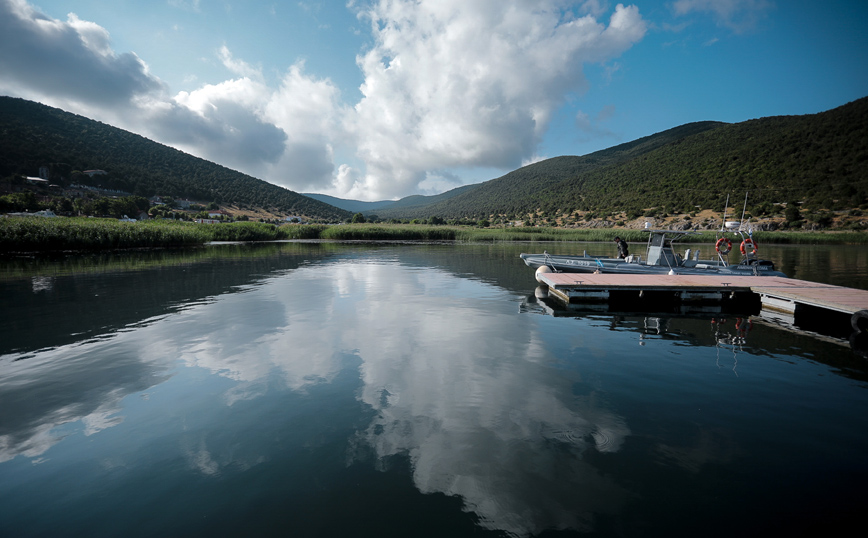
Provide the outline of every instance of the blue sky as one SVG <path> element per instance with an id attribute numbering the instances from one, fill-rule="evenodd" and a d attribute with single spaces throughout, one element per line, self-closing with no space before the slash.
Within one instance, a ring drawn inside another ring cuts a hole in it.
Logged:
<path id="1" fill-rule="evenodd" d="M 560 155 L 582 155 L 694 121 L 738 122 L 765 116 L 810 114 L 827 110 L 868 95 L 868 2 L 861 0 L 651 0 L 620 4 L 603 0 L 356 0 L 291 2 L 214 0 L 0 0 L 0 94 L 26 98 L 94 118 L 299 192 L 316 192 L 369 201 L 438 192 L 497 177 L 525 164 Z"/>

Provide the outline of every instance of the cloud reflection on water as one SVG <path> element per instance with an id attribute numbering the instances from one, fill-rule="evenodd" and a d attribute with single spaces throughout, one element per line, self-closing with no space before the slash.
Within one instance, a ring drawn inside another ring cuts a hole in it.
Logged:
<path id="1" fill-rule="evenodd" d="M 3 375 L 0 379 L 0 393 L 4 399 L 0 413 L 0 462 L 11 460 L 18 455 L 32 458 L 41 455 L 68 435 L 68 431 L 61 432 L 61 426 L 81 422 L 84 427 L 83 433 L 88 436 L 124 422 L 119 414 L 123 399 L 128 395 L 145 390 L 168 379 L 166 364 L 157 364 L 141 356 L 139 352 L 146 344 L 140 339 L 148 333 L 136 331 L 119 333 L 113 338 L 96 339 L 80 344 L 45 350 L 29 358 L 18 360 L 9 355 L 3 362 Z"/>
<path id="2" fill-rule="evenodd" d="M 458 288 L 468 283 L 445 274 L 429 271 L 404 271 L 391 267 L 364 266 L 355 269 L 366 272 L 365 281 L 375 283 L 356 312 L 356 321 L 344 329 L 344 338 L 356 344 L 362 361 L 361 372 L 364 383 L 360 398 L 378 412 L 377 417 L 360 436 L 384 462 L 390 455 L 405 454 L 412 460 L 415 485 L 424 493 L 440 492 L 463 497 L 467 508 L 477 513 L 486 527 L 526 536 L 549 528 L 590 530 L 592 513 L 612 513 L 625 499 L 628 493 L 581 459 L 584 451 L 617 452 L 630 430 L 595 394 L 578 398 L 571 394 L 571 381 L 551 367 L 554 360 L 538 338 L 531 319 L 513 316 L 514 306 L 506 295 L 490 289 L 487 295 L 461 293 Z M 480 305 L 481 301 L 499 301 L 499 306 Z"/>
<path id="3" fill-rule="evenodd" d="M 20 363 L 20 416 L 0 430 L 0 462 L 22 454 L 32 458 L 43 454 L 61 439 L 56 427 L 81 420 L 86 435 L 121 424 L 121 400 L 163 382 L 177 362 L 206 370 L 236 382 L 220 396 L 226 406 L 262 398 L 277 384 L 297 392 L 332 380 L 347 366 L 344 357 L 351 353 L 361 360 L 359 400 L 377 412 L 374 420 L 349 443 L 372 448 L 381 463 L 396 455 L 410 457 L 415 485 L 422 492 L 460 496 L 486 527 L 525 536 L 547 529 L 592 529 L 592 514 L 616 513 L 629 494 L 582 458 L 587 451 L 617 452 L 631 430 L 595 390 L 576 396 L 571 389 L 581 374 L 561 372 L 536 329 L 535 320 L 515 315 L 514 297 L 498 288 L 429 269 L 411 268 L 392 263 L 344 263 L 322 267 L 302 268 L 208 302 L 192 304 L 181 311 L 99 340 L 47 351 Z M 230 448 L 185 433 L 179 448 L 191 470 L 213 477 L 230 464 L 241 470 L 265 459 L 263 455 L 247 454 L 248 462 L 236 462 Z M 7 395 L 16 381 L 6 377 L 0 387 Z M 63 380 L 64 390 L 56 394 L 55 379 Z M 361 460 L 366 449 L 351 456 Z"/>

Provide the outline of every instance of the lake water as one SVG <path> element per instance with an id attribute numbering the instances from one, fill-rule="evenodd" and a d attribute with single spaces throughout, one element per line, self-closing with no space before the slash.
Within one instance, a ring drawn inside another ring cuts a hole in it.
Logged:
<path id="1" fill-rule="evenodd" d="M 0 262 L 0 536 L 743 536 L 831 534 L 862 518 L 868 464 L 868 365 L 845 341 L 793 331 L 747 315 L 685 317 L 669 314 L 569 313 L 535 297 L 534 273 L 517 258 L 520 252 L 542 250 L 536 245 L 403 245 L 280 243 L 259 246 L 221 245 L 198 250 Z M 868 289 L 868 255 L 863 247 L 763 247 L 763 253 L 791 276 Z M 550 252 L 615 251 L 612 245 L 545 245 Z"/>

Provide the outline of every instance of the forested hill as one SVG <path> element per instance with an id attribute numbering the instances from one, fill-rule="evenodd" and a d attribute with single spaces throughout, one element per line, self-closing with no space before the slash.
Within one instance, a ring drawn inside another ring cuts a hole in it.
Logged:
<path id="1" fill-rule="evenodd" d="M 563 156 L 541 161 L 480 184 L 461 187 L 436 196 L 413 196 L 360 210 L 383 218 L 516 219 L 544 217 L 548 222 L 595 218 L 619 220 L 655 215 L 693 212 L 700 208 L 720 211 L 728 194 L 740 199 L 749 191 L 751 206 L 797 202 L 810 210 L 868 209 L 868 97 L 829 111 L 811 115 L 767 117 L 734 124 L 715 122 L 691 123 L 584 156 Z M 161 195 L 261 209 L 279 214 L 300 215 L 313 219 L 344 220 L 354 213 L 192 156 L 134 134 L 86 118 L 26 100 L 0 96 L 0 179 L 14 174 L 35 176 L 40 166 L 49 165 L 53 184 L 98 182 L 101 186 L 142 196 Z M 75 171 L 102 169 L 109 175 L 90 178 Z"/>
<path id="2" fill-rule="evenodd" d="M 531 214 L 563 216 L 579 211 L 631 217 L 653 209 L 661 213 L 688 213 L 698 208 L 721 210 L 727 193 L 741 199 L 748 190 L 752 204 L 798 202 L 816 208 L 858 207 L 868 202 L 868 97 L 831 110 L 813 115 L 768 117 L 735 124 L 712 122 L 693 123 L 588 155 L 557 157 L 526 166 L 462 194 L 436 204 L 412 208 L 412 217 L 485 218 L 498 215 L 520 219 Z M 378 211 L 381 217 L 404 216 L 399 209 Z"/>
<path id="3" fill-rule="evenodd" d="M 104 170 L 108 175 L 95 177 L 103 187 L 143 196 L 162 195 L 208 202 L 241 204 L 278 213 L 303 216 L 314 219 L 343 220 L 350 215 L 346 211 L 272 184 L 193 156 L 126 131 L 87 118 L 23 99 L 0 97 L 0 178 L 14 174 L 36 176 L 41 165 L 50 166 L 51 181 L 56 183 L 87 182 L 89 176 L 72 173 L 93 169 Z"/>
<path id="4" fill-rule="evenodd" d="M 441 202 L 426 209 L 432 216 L 442 212 L 451 217 L 483 217 L 500 214 L 518 214 L 534 212 L 539 202 L 533 202 L 541 192 L 558 189 L 565 181 L 591 173 L 598 169 L 627 162 L 654 150 L 687 137 L 725 124 L 714 122 L 699 122 L 681 126 L 647 137 L 580 157 L 572 156 L 556 157 L 526 166 L 496 179 L 486 182 L 462 196 Z"/>

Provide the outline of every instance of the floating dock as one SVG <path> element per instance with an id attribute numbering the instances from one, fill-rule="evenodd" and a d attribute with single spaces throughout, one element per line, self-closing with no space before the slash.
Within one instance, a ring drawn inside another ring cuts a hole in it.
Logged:
<path id="1" fill-rule="evenodd" d="M 549 294 L 568 304 L 637 301 L 653 301 L 686 304 L 704 304 L 734 301 L 760 301 L 762 316 L 778 319 L 793 325 L 809 326 L 819 322 L 841 324 L 848 320 L 846 330 L 868 331 L 868 291 L 781 277 L 763 276 L 673 275 L 567 273 L 541 273 L 536 274 L 538 281 L 548 286 Z"/>

